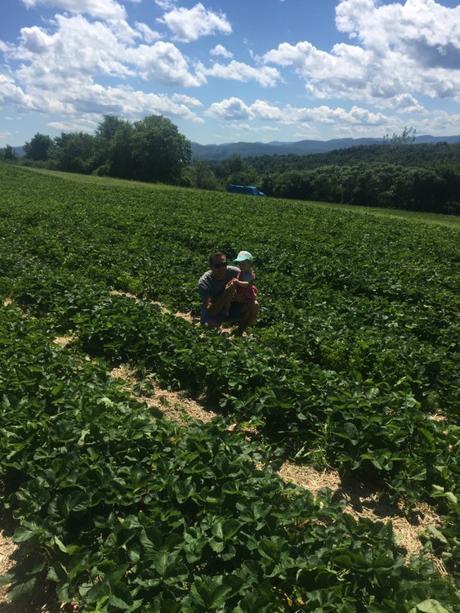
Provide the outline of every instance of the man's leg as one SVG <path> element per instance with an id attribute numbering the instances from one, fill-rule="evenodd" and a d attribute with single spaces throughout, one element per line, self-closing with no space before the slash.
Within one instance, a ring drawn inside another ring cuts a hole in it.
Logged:
<path id="1" fill-rule="evenodd" d="M 259 303 L 256 301 L 252 301 L 243 304 L 242 307 L 241 316 L 238 328 L 235 334 L 238 336 L 242 336 L 246 329 L 253 324 L 256 320 L 259 309 Z"/>
<path id="2" fill-rule="evenodd" d="M 216 318 L 211 318 L 208 311 L 205 307 L 201 307 L 200 322 L 201 326 L 215 329 L 219 328 L 222 322 L 222 317 L 218 315 Z"/>

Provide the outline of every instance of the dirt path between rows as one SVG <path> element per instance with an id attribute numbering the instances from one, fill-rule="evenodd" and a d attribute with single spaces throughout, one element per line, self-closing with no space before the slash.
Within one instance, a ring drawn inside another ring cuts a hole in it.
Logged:
<path id="1" fill-rule="evenodd" d="M 115 296 L 120 296 L 129 298 L 133 300 L 137 303 L 142 302 L 146 302 L 150 304 L 154 305 L 160 308 L 161 312 L 165 314 L 173 315 L 188 322 L 192 324 L 199 324 L 198 320 L 189 313 L 181 312 L 180 311 L 174 312 L 172 311 L 161 302 L 147 299 L 142 299 L 134 294 L 128 292 L 117 290 L 110 290 L 108 295 Z"/>

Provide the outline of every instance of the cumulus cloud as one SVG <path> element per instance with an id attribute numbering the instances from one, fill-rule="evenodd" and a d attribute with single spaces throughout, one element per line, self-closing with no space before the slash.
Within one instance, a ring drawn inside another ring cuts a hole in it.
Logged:
<path id="1" fill-rule="evenodd" d="M 74 13 L 86 13 L 96 18 L 121 20 L 126 18 L 126 12 L 123 6 L 115 0 L 22 0 L 23 4 L 29 9 L 38 5 L 42 5 L 67 11 Z"/>
<path id="2" fill-rule="evenodd" d="M 414 126 L 419 134 L 427 133 L 430 134 L 447 134 L 458 133 L 458 128 L 460 125 L 460 114 L 450 113 L 444 111 L 438 110 L 436 111 L 432 111 L 424 117 L 420 118 L 417 122 L 414 122 Z"/>
<path id="3" fill-rule="evenodd" d="M 160 7 L 163 10 L 170 10 L 174 8 L 175 4 L 174 0 L 154 0 L 156 5 Z"/>
<path id="4" fill-rule="evenodd" d="M 213 56 L 221 56 L 227 59 L 231 59 L 234 55 L 229 51 L 223 46 L 224 45 L 219 44 L 214 47 L 214 48 L 210 50 L 210 55 Z"/>
<path id="5" fill-rule="evenodd" d="M 127 49 L 125 57 L 126 61 L 136 67 L 138 74 L 145 79 L 154 78 L 162 83 L 174 85 L 174 84 L 189 87 L 194 87 L 203 84 L 205 80 L 203 76 L 198 74 L 194 75 L 190 73 L 188 63 L 186 59 L 175 45 L 169 42 L 159 41 L 152 45 L 141 45 L 135 48 Z"/>
<path id="6" fill-rule="evenodd" d="M 227 120 L 242 120 L 251 118 L 252 116 L 250 109 L 240 98 L 232 97 L 219 102 L 213 103 L 206 112 L 207 115 L 217 118 Z"/>
<path id="7" fill-rule="evenodd" d="M 157 32 L 151 29 L 147 24 L 140 22 L 136 22 L 135 26 L 137 31 L 141 34 L 145 42 L 150 43 L 154 42 L 162 36 Z"/>
<path id="8" fill-rule="evenodd" d="M 191 73 L 186 59 L 175 45 L 169 42 L 159 41 L 152 44 L 133 45 L 126 42 L 117 25 L 100 22 L 90 22 L 80 15 L 72 17 L 56 15 L 57 30 L 51 35 L 37 26 L 21 29 L 19 45 L 9 46 L 4 52 L 7 58 L 21 61 L 22 65 L 16 72 L 17 77 L 27 86 L 40 86 L 47 87 L 52 81 L 101 75 L 121 77 L 140 76 L 145 79 L 156 79 L 162 83 L 186 86 L 199 86 L 203 81 L 203 77 Z"/>
<path id="9" fill-rule="evenodd" d="M 197 68 L 197 72 L 204 76 L 211 76 L 220 78 L 240 81 L 245 82 L 252 80 L 257 82 L 264 87 L 270 87 L 276 85 L 280 78 L 279 70 L 267 66 L 259 67 L 253 67 L 241 62 L 233 60 L 229 64 L 225 65 L 214 63 L 212 67 L 207 68 L 200 64 Z"/>
<path id="10" fill-rule="evenodd" d="M 86 118 L 81 118 L 67 121 L 58 121 L 48 122 L 47 126 L 53 129 L 64 132 L 90 132 L 94 130 L 97 126 L 99 122 Z"/>
<path id="11" fill-rule="evenodd" d="M 7 60 L 20 62 L 19 68 L 11 75 L 0 75 L 0 102 L 22 108 L 26 108 L 72 116 L 79 112 L 86 116 L 92 113 L 114 113 L 131 116 L 154 113 L 200 121 L 193 109 L 199 105 L 196 99 L 186 96 L 181 99 L 137 90 L 123 84 L 116 87 L 109 87 L 95 82 L 98 77 L 115 77 L 123 81 L 134 76 L 170 85 L 197 86 L 203 82 L 204 77 L 191 73 L 187 60 L 172 43 L 161 41 L 150 44 L 131 44 L 126 41 L 117 23 L 91 22 L 81 15 L 73 16 L 56 15 L 55 20 L 55 30 L 53 34 L 37 26 L 22 28 L 17 45 L 7 45 L 2 49 Z"/>
<path id="12" fill-rule="evenodd" d="M 21 87 L 18 86 L 10 75 L 0 74 L 0 105 L 10 105 L 14 107 L 32 109 L 34 108 L 34 103 L 32 97 L 26 94 Z"/>
<path id="13" fill-rule="evenodd" d="M 233 31 L 231 26 L 224 13 L 218 14 L 208 10 L 200 2 L 190 9 L 182 8 L 174 8 L 163 15 L 163 17 L 157 20 L 165 24 L 172 33 L 176 40 L 183 42 L 192 42 L 203 36 L 213 35 L 219 32 L 225 34 L 229 34 Z"/>
<path id="14" fill-rule="evenodd" d="M 460 87 L 460 6 L 453 8 L 444 7 L 433 0 L 408 0 L 403 4 L 394 2 L 382 5 L 375 0 L 341 0 L 336 7 L 336 25 L 340 31 L 346 33 L 355 44 L 335 44 L 329 52 L 319 49 L 306 40 L 293 45 L 286 42 L 267 52 L 262 58 L 263 63 L 292 67 L 303 78 L 308 93 L 318 98 L 341 97 L 371 101 L 405 95 L 423 94 L 433 97 L 454 97 L 459 95 Z"/>
<path id="15" fill-rule="evenodd" d="M 203 106 L 202 102 L 196 98 L 181 94 L 173 94 L 172 99 L 175 102 L 182 103 L 186 105 L 188 107 L 199 107 Z"/>
<path id="16" fill-rule="evenodd" d="M 396 111 L 403 113 L 420 113 L 425 111 L 425 109 L 413 95 L 405 93 L 395 96 L 384 101 L 383 106 L 394 109 Z"/>
<path id="17" fill-rule="evenodd" d="M 263 100 L 256 100 L 253 104 L 249 105 L 237 97 L 232 97 L 212 104 L 205 113 L 213 117 L 226 120 L 258 119 L 275 121 L 286 125 L 293 124 L 308 120 L 324 124 L 346 124 L 358 126 L 374 126 L 386 124 L 389 119 L 381 113 L 376 113 L 360 107 L 354 106 L 349 110 L 341 107 L 334 108 L 324 105 L 316 107 L 295 107 L 291 105 L 280 107 Z"/>

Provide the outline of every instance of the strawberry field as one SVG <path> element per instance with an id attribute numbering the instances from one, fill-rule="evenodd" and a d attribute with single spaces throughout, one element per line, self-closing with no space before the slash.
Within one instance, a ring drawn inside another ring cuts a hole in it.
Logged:
<path id="1" fill-rule="evenodd" d="M 81 183 L 0 165 L 0 367 L 0 493 L 3 505 L 16 521 L 15 540 L 21 544 L 22 576 L 5 576 L 12 597 L 20 600 L 45 579 L 56 588 L 59 600 L 83 611 L 457 611 L 460 606 L 460 429 L 459 406 L 458 229 L 285 201 L 170 188 Z M 176 311 L 198 313 L 197 279 L 206 270 L 208 253 L 218 248 L 232 257 L 242 248 L 255 254 L 262 313 L 250 335 L 241 339 L 206 331 L 171 314 Z M 394 538 L 391 525 L 349 515 L 339 495 L 324 491 L 317 498 L 282 482 L 275 472 L 283 460 L 338 471 L 343 483 L 361 483 L 411 518 L 419 502 L 428 503 L 440 517 L 440 524 L 425 533 L 423 553 L 409 560 Z M 182 429 L 140 403 L 109 377 L 111 368 L 127 362 L 138 374 L 153 373 L 159 386 L 183 392 L 222 414 L 220 419 Z M 229 432 L 229 424 L 248 424 L 258 433 L 250 441 L 242 428 Z M 71 334 L 73 341 L 65 350 L 54 345 L 53 337 Z M 435 555 L 447 573 L 440 575 L 432 561 Z M 110 291 L 133 293 L 140 301 Z"/>

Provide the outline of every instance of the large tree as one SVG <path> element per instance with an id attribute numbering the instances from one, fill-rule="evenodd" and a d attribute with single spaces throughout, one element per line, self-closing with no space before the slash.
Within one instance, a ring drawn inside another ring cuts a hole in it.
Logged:
<path id="1" fill-rule="evenodd" d="M 94 167 L 94 151 L 95 137 L 86 133 L 81 132 L 79 133 L 62 133 L 61 136 L 54 139 L 54 145 L 52 151 L 52 158 L 56 167 L 61 170 L 80 173 L 90 173 Z"/>
<path id="2" fill-rule="evenodd" d="M 182 168 L 191 161 L 191 144 L 184 136 L 179 133 L 177 126 L 167 119 L 161 116 L 149 116 L 135 123 L 132 136 L 132 148 L 135 178 L 144 181 L 153 181 L 176 182 L 180 177 Z"/>
<path id="3" fill-rule="evenodd" d="M 26 157 L 32 160 L 39 161 L 46 161 L 49 157 L 49 153 L 53 143 L 51 138 L 47 135 L 36 133 L 30 142 L 25 143 L 25 149 Z"/>

